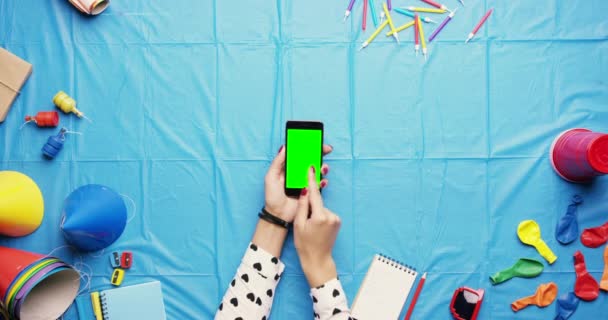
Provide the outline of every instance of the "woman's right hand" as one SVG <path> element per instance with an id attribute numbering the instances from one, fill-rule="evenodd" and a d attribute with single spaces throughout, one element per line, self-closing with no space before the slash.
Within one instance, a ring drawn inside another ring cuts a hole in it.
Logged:
<path id="1" fill-rule="evenodd" d="M 308 171 L 308 187 L 303 189 L 298 202 L 298 206 L 294 224 L 294 236 L 295 246 L 297 250 L 303 270 L 311 287 L 315 288 L 337 277 L 337 271 L 332 255 L 332 250 L 340 228 L 341 222 L 339 217 L 324 206 L 320 191 L 317 186 L 315 175 L 313 166 Z"/>

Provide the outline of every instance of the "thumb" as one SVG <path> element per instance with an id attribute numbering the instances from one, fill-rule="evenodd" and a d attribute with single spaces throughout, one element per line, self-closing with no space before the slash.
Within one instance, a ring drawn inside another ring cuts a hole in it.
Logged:
<path id="1" fill-rule="evenodd" d="M 295 226 L 304 225 L 306 222 L 308 218 L 309 212 L 309 196 L 308 188 L 304 188 L 298 200 L 298 205 L 296 215 L 294 222 Z"/>

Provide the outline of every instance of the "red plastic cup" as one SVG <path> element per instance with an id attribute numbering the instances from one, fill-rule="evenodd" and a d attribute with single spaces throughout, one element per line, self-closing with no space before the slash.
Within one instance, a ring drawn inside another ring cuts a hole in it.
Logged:
<path id="1" fill-rule="evenodd" d="M 608 134 L 593 132 L 591 130 L 580 128 L 574 128 L 566 131 L 560 134 L 554 141 L 551 147 L 550 156 L 552 165 L 556 172 L 564 179 L 571 182 L 580 183 L 591 182 L 595 177 L 608 174 Z"/>
<path id="2" fill-rule="evenodd" d="M 25 117 L 25 121 L 34 121 L 37 125 L 39 127 L 57 127 L 57 126 L 59 122 L 59 116 L 57 112 L 55 111 L 49 111 L 47 112 L 38 112 L 36 116 L 32 117 L 33 116 L 27 116 Z"/>

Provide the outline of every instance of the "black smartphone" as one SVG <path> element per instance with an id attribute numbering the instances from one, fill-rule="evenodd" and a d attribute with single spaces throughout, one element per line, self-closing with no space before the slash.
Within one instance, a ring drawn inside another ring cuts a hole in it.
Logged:
<path id="1" fill-rule="evenodd" d="M 317 183 L 318 186 L 322 177 L 321 170 L 324 126 L 322 122 L 310 121 L 288 121 L 286 124 L 286 139 L 285 190 L 286 195 L 296 197 L 300 195 L 302 189 L 308 187 L 308 169 L 314 165 Z"/>

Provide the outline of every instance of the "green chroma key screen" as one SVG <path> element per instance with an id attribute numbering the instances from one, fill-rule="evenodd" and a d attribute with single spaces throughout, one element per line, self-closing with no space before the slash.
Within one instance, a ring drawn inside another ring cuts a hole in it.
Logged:
<path id="1" fill-rule="evenodd" d="M 322 130 L 308 129 L 287 129 L 287 167 L 286 187 L 295 189 L 300 188 L 304 188 L 308 186 L 307 175 L 307 171 L 311 165 L 315 167 L 316 176 L 318 185 L 320 182 L 320 172 L 322 145 Z"/>

